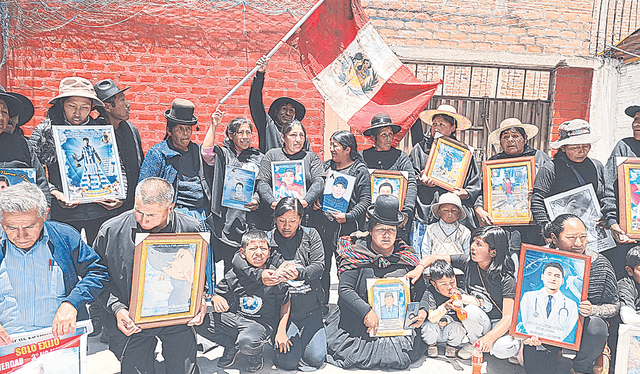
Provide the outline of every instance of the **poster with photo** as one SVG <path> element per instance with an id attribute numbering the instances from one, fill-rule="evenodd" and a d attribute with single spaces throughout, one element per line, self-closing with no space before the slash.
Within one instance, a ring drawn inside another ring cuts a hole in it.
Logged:
<path id="1" fill-rule="evenodd" d="M 409 285 L 407 279 L 403 277 L 401 278 L 368 278 L 367 282 L 368 300 L 374 312 L 379 317 L 379 326 L 376 334 L 371 336 L 393 336 L 410 335 L 413 330 L 404 328 L 405 316 L 407 309 L 407 305 L 411 302 Z"/>
<path id="2" fill-rule="evenodd" d="M 372 205 L 375 205 L 375 202 L 378 196 L 384 194 L 390 194 L 396 196 L 400 201 L 399 209 L 403 208 L 405 198 L 407 191 L 407 176 L 403 172 L 382 170 L 369 169 L 371 180 L 371 187 Z"/>
<path id="3" fill-rule="evenodd" d="M 273 195 L 276 201 L 288 196 L 303 199 L 306 194 L 305 170 L 303 160 L 298 161 L 282 161 L 272 162 L 272 181 Z"/>
<path id="4" fill-rule="evenodd" d="M 23 182 L 29 182 L 35 184 L 36 182 L 36 174 L 35 169 L 31 168 L 0 168 L 0 190 L 1 190 L 11 185 L 17 184 Z"/>
<path id="5" fill-rule="evenodd" d="M 238 167 L 234 167 L 227 165 L 226 167 L 222 200 L 222 206 L 247 211 L 251 211 L 244 205 L 251 202 L 253 196 L 256 174 L 254 171 L 246 170 Z"/>
<path id="6" fill-rule="evenodd" d="M 346 213 L 356 181 L 355 177 L 332 170 L 326 176 L 325 186 L 322 198 L 322 210 L 331 213 Z"/>
<path id="7" fill-rule="evenodd" d="M 65 197 L 68 201 L 85 203 L 105 199 L 125 199 L 125 189 L 123 183 L 123 179 L 113 126 L 108 125 L 100 126 L 67 126 L 57 125 L 52 127 L 64 193 Z"/>

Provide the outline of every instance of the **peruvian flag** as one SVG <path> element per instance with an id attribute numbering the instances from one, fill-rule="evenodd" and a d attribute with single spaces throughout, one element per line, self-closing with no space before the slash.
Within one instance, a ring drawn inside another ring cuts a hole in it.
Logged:
<path id="1" fill-rule="evenodd" d="M 361 132 L 368 128 L 374 115 L 384 112 L 391 116 L 393 122 L 403 128 L 395 139 L 400 139 L 416 121 L 420 112 L 425 108 L 441 81 L 426 83 L 419 81 L 384 42 L 369 20 L 359 0 L 325 0 L 305 22 L 300 29 L 296 47 L 301 55 L 301 64 L 325 100 L 341 118 L 345 120 L 350 127 Z"/>

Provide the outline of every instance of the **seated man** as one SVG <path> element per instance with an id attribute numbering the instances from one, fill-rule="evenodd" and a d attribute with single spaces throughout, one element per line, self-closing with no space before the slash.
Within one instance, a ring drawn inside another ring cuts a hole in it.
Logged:
<path id="1" fill-rule="evenodd" d="M 200 231 L 200 223 L 194 218 L 182 213 L 174 211 L 174 188 L 162 178 L 150 177 L 140 182 L 136 187 L 134 209 L 123 213 L 107 221 L 101 226 L 93 246 L 107 265 L 112 281 L 100 298 L 100 302 L 107 310 L 107 318 L 103 322 L 109 333 L 109 348 L 121 361 L 121 374 L 146 373 L 154 373 L 154 351 L 158 338 L 162 343 L 167 373 L 191 374 L 200 373 L 196 361 L 196 334 L 191 326 L 201 324 L 206 312 L 205 299 L 194 301 L 202 304 L 197 315 L 186 324 L 152 328 L 141 330 L 129 316 L 129 303 L 131 291 L 134 259 L 135 237 L 137 233 L 167 233 L 196 232 Z"/>
<path id="2" fill-rule="evenodd" d="M 51 327 L 55 337 L 75 331 L 76 320 L 78 316 L 82 319 L 89 318 L 84 305 L 100 294 L 108 280 L 107 269 L 99 263 L 100 259 L 93 249 L 85 244 L 76 230 L 65 224 L 46 220 L 49 209 L 43 192 L 34 184 L 23 182 L 6 188 L 0 191 L 0 220 L 5 233 L 0 243 L 0 346 L 13 342 L 8 334 L 31 331 Z"/>
<path id="3" fill-rule="evenodd" d="M 224 368 L 232 366 L 239 351 L 249 357 L 246 371 L 252 373 L 261 369 L 263 365 L 262 349 L 264 345 L 273 339 L 275 347 L 279 348 L 281 353 L 286 353 L 291 345 L 286 333 L 291 305 L 289 298 L 288 288 L 283 283 L 270 287 L 264 285 L 253 278 L 244 276 L 238 276 L 232 268 L 216 287 L 212 301 L 215 313 L 216 339 L 224 348 L 224 353 L 218 362 L 218 366 Z M 271 252 L 266 233 L 255 228 L 243 235 L 239 252 L 241 257 L 245 259 L 250 267 L 261 269 L 267 269 L 273 262 L 274 256 L 278 256 L 277 252 Z"/>
<path id="4" fill-rule="evenodd" d="M 621 302 L 620 313 L 620 317 L 623 323 L 640 326 L 640 246 L 635 246 L 629 250 L 626 256 L 626 264 L 625 269 L 628 275 L 618 281 L 618 285 L 620 293 Z"/>

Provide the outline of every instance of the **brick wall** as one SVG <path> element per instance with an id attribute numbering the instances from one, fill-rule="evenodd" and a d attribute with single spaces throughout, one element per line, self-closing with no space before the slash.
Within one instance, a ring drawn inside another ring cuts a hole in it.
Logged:
<path id="1" fill-rule="evenodd" d="M 553 116 L 551 141 L 555 141 L 559 138 L 558 131 L 558 126 L 565 121 L 573 119 L 582 119 L 589 120 L 589 112 L 591 93 L 591 88 L 593 77 L 593 70 L 582 68 L 558 68 L 556 75 L 553 109 Z"/>
<path id="2" fill-rule="evenodd" d="M 28 134 L 43 118 L 50 99 L 56 95 L 60 79 L 75 74 L 95 82 L 104 78 L 112 78 L 120 87 L 131 86 L 126 98 L 131 102 L 131 120 L 141 131 L 145 150 L 163 139 L 166 123 L 163 114 L 175 97 L 193 100 L 201 126 L 194 137 L 201 141 L 210 122 L 210 116 L 220 99 L 254 66 L 257 59 L 268 52 L 296 21 L 290 14 L 266 16 L 248 8 L 243 15 L 241 6 L 229 10 L 197 15 L 185 10 L 168 8 L 158 17 L 141 15 L 113 27 L 91 29 L 70 25 L 53 32 L 33 36 L 20 41 L 9 50 L 7 64 L 8 88 L 26 95 L 32 99 L 36 108 L 35 118 L 23 127 Z M 322 152 L 324 107 L 322 99 L 298 63 L 298 55 L 286 44 L 272 59 L 265 82 L 264 96 L 267 108 L 276 97 L 288 96 L 298 99 L 306 105 L 307 113 L 304 122 L 314 150 Z M 238 115 L 250 118 L 248 104 L 250 80 L 225 103 L 225 124 Z M 221 142 L 225 127 L 220 125 L 216 140 Z M 241 23 L 244 16 L 247 23 Z"/>

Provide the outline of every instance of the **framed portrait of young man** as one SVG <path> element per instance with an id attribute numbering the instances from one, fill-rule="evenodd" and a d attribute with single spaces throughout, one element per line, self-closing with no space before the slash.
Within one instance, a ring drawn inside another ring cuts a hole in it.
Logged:
<path id="1" fill-rule="evenodd" d="M 131 297 L 129 306 L 130 316 L 136 325 L 142 329 L 183 324 L 193 319 L 200 310 L 205 281 L 206 262 L 210 233 L 158 233 L 154 234 L 138 233 L 136 236 Z"/>
<path id="2" fill-rule="evenodd" d="M 640 239 L 640 158 L 628 158 L 618 166 L 618 192 L 619 223 L 621 227 L 626 233 L 626 235 L 633 239 Z"/>
<path id="3" fill-rule="evenodd" d="M 472 154 L 471 150 L 464 144 L 454 139 L 444 136 L 437 138 L 433 143 L 427 162 L 424 169 L 426 176 L 432 179 L 435 184 L 450 191 L 462 187 L 467 174 Z"/>
<path id="4" fill-rule="evenodd" d="M 253 195 L 256 176 L 256 173 L 253 171 L 227 165 L 225 172 L 224 184 L 221 205 L 227 207 L 247 211 L 251 211 L 244 205 L 251 202 Z"/>
<path id="5" fill-rule="evenodd" d="M 355 177 L 332 170 L 327 173 L 323 195 L 321 199 L 322 210 L 331 213 L 346 213 L 356 181 Z"/>
<path id="6" fill-rule="evenodd" d="M 273 195 L 276 200 L 289 196 L 301 199 L 306 195 L 305 169 L 303 161 L 299 160 L 300 161 L 276 161 L 272 162 L 272 181 Z"/>
<path id="7" fill-rule="evenodd" d="M 393 336 L 410 335 L 412 330 L 404 328 L 407 306 L 411 301 L 408 280 L 404 278 L 382 278 L 374 279 L 368 278 L 367 282 L 368 300 L 374 312 L 379 317 L 379 326 L 376 334 L 370 336 Z"/>
<path id="8" fill-rule="evenodd" d="M 388 194 L 396 196 L 400 203 L 399 209 L 402 209 L 407 191 L 407 176 L 403 172 L 383 170 L 369 169 L 371 181 L 371 189 L 372 205 L 374 205 L 376 200 L 379 195 Z"/>
<path id="9" fill-rule="evenodd" d="M 580 316 L 578 311 L 581 300 L 587 300 L 591 260 L 589 256 L 526 244 L 522 244 L 519 263 L 514 308 L 510 330 L 510 335 L 524 339 L 536 335 L 543 343 L 574 350 L 579 350 L 581 341 L 584 317 Z"/>
<path id="10" fill-rule="evenodd" d="M 526 225 L 531 223 L 532 217 L 530 206 L 529 193 L 532 189 L 535 178 L 535 158 L 531 156 L 510 159 L 486 161 L 482 162 L 483 172 L 483 193 L 484 209 L 489 213 L 495 225 Z"/>

